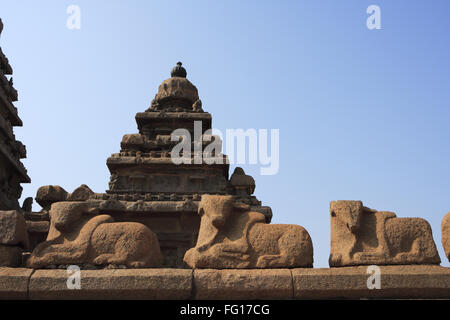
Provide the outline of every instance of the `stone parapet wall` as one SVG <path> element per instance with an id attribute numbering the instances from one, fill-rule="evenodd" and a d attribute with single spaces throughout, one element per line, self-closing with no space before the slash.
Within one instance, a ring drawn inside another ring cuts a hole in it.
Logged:
<path id="1" fill-rule="evenodd" d="M 184 269 L 121 269 L 81 270 L 81 289 L 67 289 L 68 274 L 66 270 L 55 269 L 37 270 L 21 268 L 0 268 L 0 299 L 151 299 L 202 300 L 209 299 L 220 300 L 291 299 L 364 299 L 368 298 L 383 299 L 423 299 L 450 298 L 450 268 L 438 266 L 380 266 L 381 289 L 368 289 L 367 282 L 372 273 L 367 273 L 367 266 L 355 267 L 312 269 L 257 269 L 246 270 Z"/>

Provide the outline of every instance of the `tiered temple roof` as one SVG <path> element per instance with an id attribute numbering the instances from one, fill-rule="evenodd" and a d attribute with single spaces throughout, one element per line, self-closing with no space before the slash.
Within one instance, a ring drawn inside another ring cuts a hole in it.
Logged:
<path id="1" fill-rule="evenodd" d="M 194 138 L 194 126 L 195 120 L 201 122 L 201 134 L 211 129 L 212 115 L 203 111 L 196 87 L 186 78 L 186 72 L 180 62 L 172 71 L 172 77 L 162 83 L 149 109 L 145 112 L 138 113 L 136 117 L 139 133 L 124 136 L 121 145 L 121 153 L 112 155 L 106 162 L 111 173 L 110 194 L 147 193 L 165 196 L 172 199 L 182 199 L 183 195 L 194 197 L 206 192 L 223 194 L 227 193 L 228 164 L 224 155 L 217 155 L 223 157 L 223 164 L 205 166 L 205 162 L 197 163 L 176 165 L 171 160 L 171 150 L 179 141 L 171 141 L 171 133 L 175 130 L 180 128 L 188 130 L 192 138 Z M 203 142 L 202 152 L 207 143 Z M 192 141 L 192 150 L 194 150 L 194 141 Z M 190 156 L 194 158 L 194 153 Z"/>
<path id="2" fill-rule="evenodd" d="M 18 115 L 17 109 L 12 103 L 18 100 L 17 92 L 13 85 L 12 77 L 8 78 L 7 76 L 11 76 L 13 71 L 6 57 L 0 47 L 0 162 L 2 165 L 0 167 L 0 210 L 10 210 L 19 208 L 18 200 L 21 196 L 22 190 L 20 183 L 29 183 L 30 179 L 25 168 L 19 159 L 26 158 L 26 148 L 21 142 L 16 140 L 13 131 L 13 126 L 22 126 L 22 122 Z M 0 36 L 3 29 L 3 25 L 0 19 Z"/>

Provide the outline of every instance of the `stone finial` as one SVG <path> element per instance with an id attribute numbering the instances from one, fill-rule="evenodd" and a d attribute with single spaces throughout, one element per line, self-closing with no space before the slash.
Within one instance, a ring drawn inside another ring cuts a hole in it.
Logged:
<path id="1" fill-rule="evenodd" d="M 182 63 L 178 62 L 177 66 L 172 69 L 171 74 L 171 78 L 165 80 L 161 83 L 148 111 L 156 111 L 160 112 L 164 110 L 169 112 L 192 111 L 195 103 L 195 111 L 201 111 L 201 102 L 199 101 L 198 90 L 186 77 L 186 70 L 182 67 Z"/>
<path id="2" fill-rule="evenodd" d="M 231 268 L 278 268 L 313 267 L 313 250 L 311 238 L 308 233 L 303 227 L 296 225 L 272 225 L 264 223 L 266 219 L 263 214 L 249 210 L 246 206 L 236 204 L 233 196 L 211 195 L 202 195 L 198 212 L 201 217 L 201 222 L 196 246 L 185 253 L 184 260 L 191 268 L 212 268 L 216 269 Z"/>
<path id="3" fill-rule="evenodd" d="M 183 66 L 182 68 L 182 62 L 177 62 L 177 66 L 174 67 L 171 72 L 171 77 L 181 77 L 186 78 L 187 74 L 186 70 Z"/>
<path id="4" fill-rule="evenodd" d="M 329 262 L 330 267 L 336 267 L 360 265 L 429 264 L 440 264 L 440 259 L 432 235 L 431 227 L 426 220 L 418 218 L 397 218 L 393 212 L 380 212 L 364 207 L 361 201 L 332 201 L 330 205 L 331 227 L 331 246 Z"/>

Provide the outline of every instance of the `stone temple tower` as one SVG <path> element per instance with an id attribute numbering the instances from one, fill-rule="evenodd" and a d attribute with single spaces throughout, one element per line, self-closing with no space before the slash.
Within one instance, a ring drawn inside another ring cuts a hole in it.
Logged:
<path id="1" fill-rule="evenodd" d="M 179 63 L 171 72 L 171 78 L 166 80 L 161 84 L 155 97 L 149 109 L 136 115 L 136 121 L 140 133 L 125 135 L 121 143 L 121 153 L 112 155 L 106 162 L 111 173 L 110 189 L 107 193 L 121 195 L 139 193 L 144 193 L 156 200 L 178 200 L 185 196 L 192 196 L 199 195 L 205 192 L 216 193 L 226 193 L 229 166 L 224 155 L 222 164 L 203 165 L 205 163 L 195 163 L 175 165 L 171 159 L 171 150 L 179 141 L 171 141 L 171 133 L 175 130 L 180 128 L 188 130 L 193 141 L 194 136 L 194 122 L 201 124 L 201 135 L 211 128 L 211 114 L 203 111 L 196 87 L 186 78 L 186 71 Z"/>
<path id="2" fill-rule="evenodd" d="M 200 223 L 198 204 L 203 194 L 230 195 L 236 196 L 236 201 L 251 210 L 263 213 L 269 223 L 272 216 L 270 207 L 262 206 L 253 194 L 256 182 L 240 168 L 236 168 L 233 174 L 229 177 L 229 165 L 226 156 L 221 153 L 221 140 L 206 131 L 212 127 L 212 115 L 203 110 L 197 89 L 186 77 L 187 73 L 180 61 L 172 70 L 170 78 L 162 82 L 155 97 L 147 110 L 136 114 L 136 120 L 139 133 L 123 135 L 120 152 L 111 155 L 107 160 L 107 165 L 111 174 L 108 190 L 104 193 L 95 193 L 84 184 L 69 194 L 59 186 L 45 186 L 38 190 L 36 200 L 44 209 L 37 215 L 42 220 L 48 220 L 48 212 L 51 204 L 60 201 L 87 201 L 99 209 L 99 214 L 108 214 L 118 222 L 139 222 L 150 228 L 157 236 L 163 257 L 163 265 L 169 267 L 185 267 L 183 260 L 185 252 L 196 244 Z M 178 144 L 188 135 L 192 138 L 187 143 L 189 151 L 183 149 L 177 153 L 184 159 L 193 160 L 178 164 L 172 156 Z M 185 133 L 174 140 L 172 134 L 177 128 Z M 219 146 L 208 153 L 204 153 L 213 141 Z M 47 234 L 40 232 L 35 238 L 44 239 Z M 195 137 L 203 134 L 205 139 L 201 140 Z M 211 159 L 222 160 L 210 162 Z"/>
<path id="3" fill-rule="evenodd" d="M 18 115 L 17 109 L 12 103 L 18 100 L 18 95 L 16 90 L 13 86 L 13 81 L 11 77 L 8 81 L 7 75 L 11 76 L 13 71 L 8 60 L 0 48 L 0 210 L 16 210 L 20 209 L 18 199 L 21 197 L 22 191 L 21 183 L 30 183 L 31 181 L 24 166 L 19 159 L 26 158 L 26 148 L 21 142 L 16 140 L 13 131 L 13 126 L 22 126 L 22 122 Z M 0 36 L 3 29 L 3 24 L 0 18 Z"/>
<path id="4" fill-rule="evenodd" d="M 197 206 L 202 194 L 232 194 L 237 196 L 240 201 L 265 214 L 269 223 L 272 215 L 270 207 L 262 207 L 260 202 L 252 195 L 255 185 L 253 178 L 245 174 L 241 168 L 237 168 L 229 180 L 229 166 L 226 155 L 220 154 L 212 154 L 213 157 L 222 158 L 222 163 L 207 164 L 204 159 L 186 164 L 176 164 L 172 161 L 171 154 L 173 147 L 179 142 L 171 140 L 171 133 L 177 129 L 186 129 L 193 140 L 195 135 L 194 128 L 200 124 L 202 134 L 212 127 L 212 117 L 210 113 L 203 111 L 197 88 L 187 79 L 187 72 L 180 61 L 171 71 L 171 77 L 162 82 L 155 97 L 147 111 L 135 114 L 139 134 L 125 134 L 121 143 L 121 151 L 107 159 L 107 165 L 111 173 L 109 189 L 103 197 L 122 200 L 134 205 L 128 205 L 129 209 L 114 215 L 115 221 L 130 220 L 144 223 L 157 233 L 164 259 L 164 265 L 183 267 L 182 259 L 186 250 L 195 245 L 200 223 L 200 218 L 197 213 Z M 196 156 L 195 150 L 203 151 L 210 141 L 203 141 L 201 146 L 196 149 L 192 140 L 191 158 Z M 218 137 L 214 136 L 211 140 L 217 141 Z"/>

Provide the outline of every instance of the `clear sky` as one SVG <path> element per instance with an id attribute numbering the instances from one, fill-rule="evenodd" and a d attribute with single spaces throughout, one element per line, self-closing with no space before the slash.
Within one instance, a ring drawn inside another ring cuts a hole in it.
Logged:
<path id="1" fill-rule="evenodd" d="M 304 226 L 310 233 L 314 246 L 315 267 L 328 267 L 330 235 L 329 201 L 343 199 L 362 200 L 366 206 L 379 210 L 393 211 L 400 217 L 422 217 L 429 221 L 444 265 L 449 266 L 442 249 L 440 227 L 441 220 L 450 209 L 450 92 L 449 1 L 334 1 L 145 1 L 20 0 L 0 2 L 0 14 L 5 26 L 0 42 L 14 69 L 14 84 L 19 92 L 18 109 L 25 126 L 15 129 L 16 136 L 27 146 L 28 158 L 24 161 L 33 183 L 24 186 L 23 197 L 34 196 L 39 186 L 57 183 L 70 192 L 84 182 L 98 193 L 108 189 L 109 174 L 105 159 L 112 153 L 118 152 L 123 134 L 137 132 L 134 116 L 148 107 L 160 83 L 169 76 L 170 69 L 181 59 L 190 80 L 198 87 L 204 110 L 213 114 L 213 126 L 224 131 L 228 128 L 280 129 L 280 171 L 274 176 L 261 176 L 258 165 L 242 166 L 256 181 L 256 196 L 274 211 L 273 223 L 292 223 Z M 377 4 L 381 10 L 381 31 L 366 28 L 367 6 Z M 66 8 L 73 3 L 81 8 L 81 30 L 68 30 Z M 41 209 L 35 202 L 34 211 Z"/>

